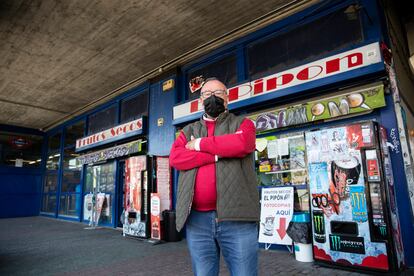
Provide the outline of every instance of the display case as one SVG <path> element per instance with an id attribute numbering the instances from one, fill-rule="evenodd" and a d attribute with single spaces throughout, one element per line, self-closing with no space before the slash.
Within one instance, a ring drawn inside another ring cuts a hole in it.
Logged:
<path id="1" fill-rule="evenodd" d="M 259 186 L 293 186 L 295 189 L 295 211 L 309 211 L 308 177 L 308 173 L 307 169 L 304 132 L 293 132 L 295 133 L 282 134 L 277 136 L 271 135 L 265 136 L 257 139 L 256 163 L 257 177 Z"/>

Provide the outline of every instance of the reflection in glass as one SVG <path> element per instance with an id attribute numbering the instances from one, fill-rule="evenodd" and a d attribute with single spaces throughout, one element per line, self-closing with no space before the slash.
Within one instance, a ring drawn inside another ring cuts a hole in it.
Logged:
<path id="1" fill-rule="evenodd" d="M 56 195 L 43 195 L 42 206 L 41 211 L 47 213 L 51 213 L 55 214 L 56 210 Z"/>
<path id="2" fill-rule="evenodd" d="M 49 170 L 57 170 L 59 169 L 60 155 L 61 154 L 57 153 L 55 154 L 49 155 L 46 162 L 46 168 Z"/>
<path id="3" fill-rule="evenodd" d="M 72 145 L 75 145 L 77 139 L 84 137 L 85 123 L 84 121 L 81 121 L 79 122 L 67 127 L 66 129 L 64 143 L 65 147 Z"/>
<path id="4" fill-rule="evenodd" d="M 77 157 L 81 154 L 76 153 L 73 147 L 68 149 L 65 149 L 64 152 L 63 167 L 66 171 L 67 169 L 74 170 L 81 170 L 82 166 L 77 160 L 76 157 Z"/>
<path id="5" fill-rule="evenodd" d="M 45 179 L 44 183 L 43 190 L 44 193 L 48 193 L 52 192 L 52 193 L 57 191 L 57 173 L 49 173 L 51 172 L 47 173 Z"/>
<path id="6" fill-rule="evenodd" d="M 81 206 L 81 195 L 79 194 L 71 194 L 67 195 L 60 196 L 59 213 L 61 215 L 70 216 L 74 217 L 78 217 L 79 215 L 78 211 L 80 210 Z"/>
<path id="7" fill-rule="evenodd" d="M 81 190 L 81 171 L 69 170 L 71 171 L 64 171 L 63 174 L 61 190 L 63 192 L 80 192 Z"/>
<path id="8" fill-rule="evenodd" d="M 60 147 L 61 134 L 60 132 L 54 135 L 49 137 L 48 140 L 48 152 L 50 153 L 59 151 Z"/>

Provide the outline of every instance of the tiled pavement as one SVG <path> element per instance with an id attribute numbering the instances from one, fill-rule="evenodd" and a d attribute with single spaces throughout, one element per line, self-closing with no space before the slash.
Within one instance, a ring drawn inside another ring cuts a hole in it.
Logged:
<path id="1" fill-rule="evenodd" d="M 94 230 L 85 230 L 86 225 L 42 217 L 31 217 L 27 218 L 0 219 L 0 275 L 156 275 L 192 275 L 190 260 L 186 246 L 185 241 L 155 245 L 145 242 L 122 237 L 120 230 L 102 228 Z M 359 273 L 321 267 L 312 263 L 304 263 L 298 262 L 286 251 L 267 251 L 261 250 L 259 258 L 259 275 L 330 275 L 364 275 Z M 220 275 L 229 275 L 224 262 L 221 263 Z M 411 270 L 403 275 L 414 275 Z"/>

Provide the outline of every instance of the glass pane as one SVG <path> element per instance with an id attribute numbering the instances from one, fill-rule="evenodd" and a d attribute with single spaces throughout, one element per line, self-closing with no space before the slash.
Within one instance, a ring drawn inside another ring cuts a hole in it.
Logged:
<path id="1" fill-rule="evenodd" d="M 257 152 L 257 156 L 256 165 L 258 169 L 258 184 L 264 186 L 276 186 L 293 185 L 295 188 L 295 210 L 307 211 L 309 208 L 308 182 L 309 184 L 308 173 L 306 163 L 305 141 L 303 132 L 286 134 L 278 136 L 272 136 L 267 138 L 267 147 L 261 152 Z"/>
<path id="2" fill-rule="evenodd" d="M 42 212 L 51 213 L 55 214 L 56 210 L 56 195 L 43 195 L 42 206 L 41 210 Z"/>
<path id="3" fill-rule="evenodd" d="M 45 177 L 44 185 L 43 190 L 44 193 L 56 192 L 57 190 L 57 184 L 58 180 L 57 173 L 47 173 Z"/>
<path id="4" fill-rule="evenodd" d="M 58 152 L 60 149 L 60 147 L 61 133 L 58 133 L 54 135 L 49 137 L 48 140 L 48 151 L 49 153 Z"/>
<path id="5" fill-rule="evenodd" d="M 68 195 L 60 196 L 59 214 L 62 215 L 75 217 L 79 217 L 80 209 L 82 204 L 81 199 L 81 195 L 79 194 L 72 194 Z"/>
<path id="6" fill-rule="evenodd" d="M 75 170 L 71 170 L 69 171 L 64 171 L 63 174 L 61 190 L 63 192 L 81 192 L 81 182 L 80 184 L 81 176 L 81 171 Z"/>
<path id="7" fill-rule="evenodd" d="M 124 123 L 140 118 L 144 116 L 148 115 L 148 91 L 145 91 L 131 98 L 122 101 L 121 106 L 121 124 Z"/>
<path id="8" fill-rule="evenodd" d="M 84 192 L 86 193 L 93 192 L 93 188 L 96 188 L 97 193 L 103 192 L 101 193 L 114 193 L 115 187 L 115 173 L 116 165 L 114 161 L 110 163 L 104 164 L 102 165 L 88 166 L 87 169 L 85 184 L 85 188 Z"/>
<path id="9" fill-rule="evenodd" d="M 346 13 L 344 9 L 320 18 L 308 24 L 300 26 L 282 34 L 274 36 L 264 41 L 261 41 L 248 47 L 248 71 L 250 79 L 255 79 L 267 75 L 283 71 L 296 64 L 318 59 L 332 51 L 339 50 L 362 41 L 363 37 L 359 13 Z"/>
<path id="10" fill-rule="evenodd" d="M 77 139 L 81 138 L 84 136 L 85 122 L 83 121 L 81 121 L 77 123 L 67 127 L 66 129 L 65 138 L 65 147 L 72 145 L 75 145 Z"/>
<path id="11" fill-rule="evenodd" d="M 192 71 L 187 74 L 187 84 L 192 78 L 202 75 L 204 78 L 215 77 L 217 78 L 229 87 L 237 82 L 237 76 L 236 55 L 232 54 L 221 59 L 215 62 L 209 64 L 201 68 Z M 194 99 L 199 98 L 199 89 L 196 93 L 191 93 L 187 85 L 188 97 L 190 99 Z"/>
<path id="12" fill-rule="evenodd" d="M 77 160 L 76 157 L 77 157 L 81 154 L 76 153 L 74 148 L 68 148 L 70 149 L 65 149 L 64 151 L 63 168 L 66 169 L 77 170 L 81 170 L 82 166 Z"/>
<path id="13" fill-rule="evenodd" d="M 57 170 L 59 169 L 60 155 L 61 154 L 57 153 L 55 154 L 49 155 L 47 160 L 46 163 L 46 168 L 49 170 Z"/>
<path id="14" fill-rule="evenodd" d="M 89 118 L 88 135 L 90 135 L 108 129 L 116 125 L 117 117 L 117 109 L 116 105 L 114 105 L 110 107 L 95 114 L 89 116 Z"/>
<path id="15" fill-rule="evenodd" d="M 41 164 L 41 157 L 43 140 L 43 136 L 29 135 L 23 135 L 15 133 L 4 132 L 0 132 L 0 165 L 20 166 L 25 167 L 39 167 Z"/>

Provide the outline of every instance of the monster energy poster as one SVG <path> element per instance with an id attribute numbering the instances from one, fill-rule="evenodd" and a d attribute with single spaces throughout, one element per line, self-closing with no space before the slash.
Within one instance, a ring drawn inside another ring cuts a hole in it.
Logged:
<path id="1" fill-rule="evenodd" d="M 359 254 L 365 254 L 365 248 L 364 239 L 360 237 L 356 237 L 340 235 L 329 235 L 330 245 L 330 249 L 334 251 L 338 251 L 343 252 Z"/>
<path id="2" fill-rule="evenodd" d="M 367 211 L 367 206 L 365 193 L 364 188 L 363 186 L 354 186 L 350 187 L 350 194 L 352 210 L 352 216 L 354 221 L 360 222 L 364 222 L 368 220 Z"/>

